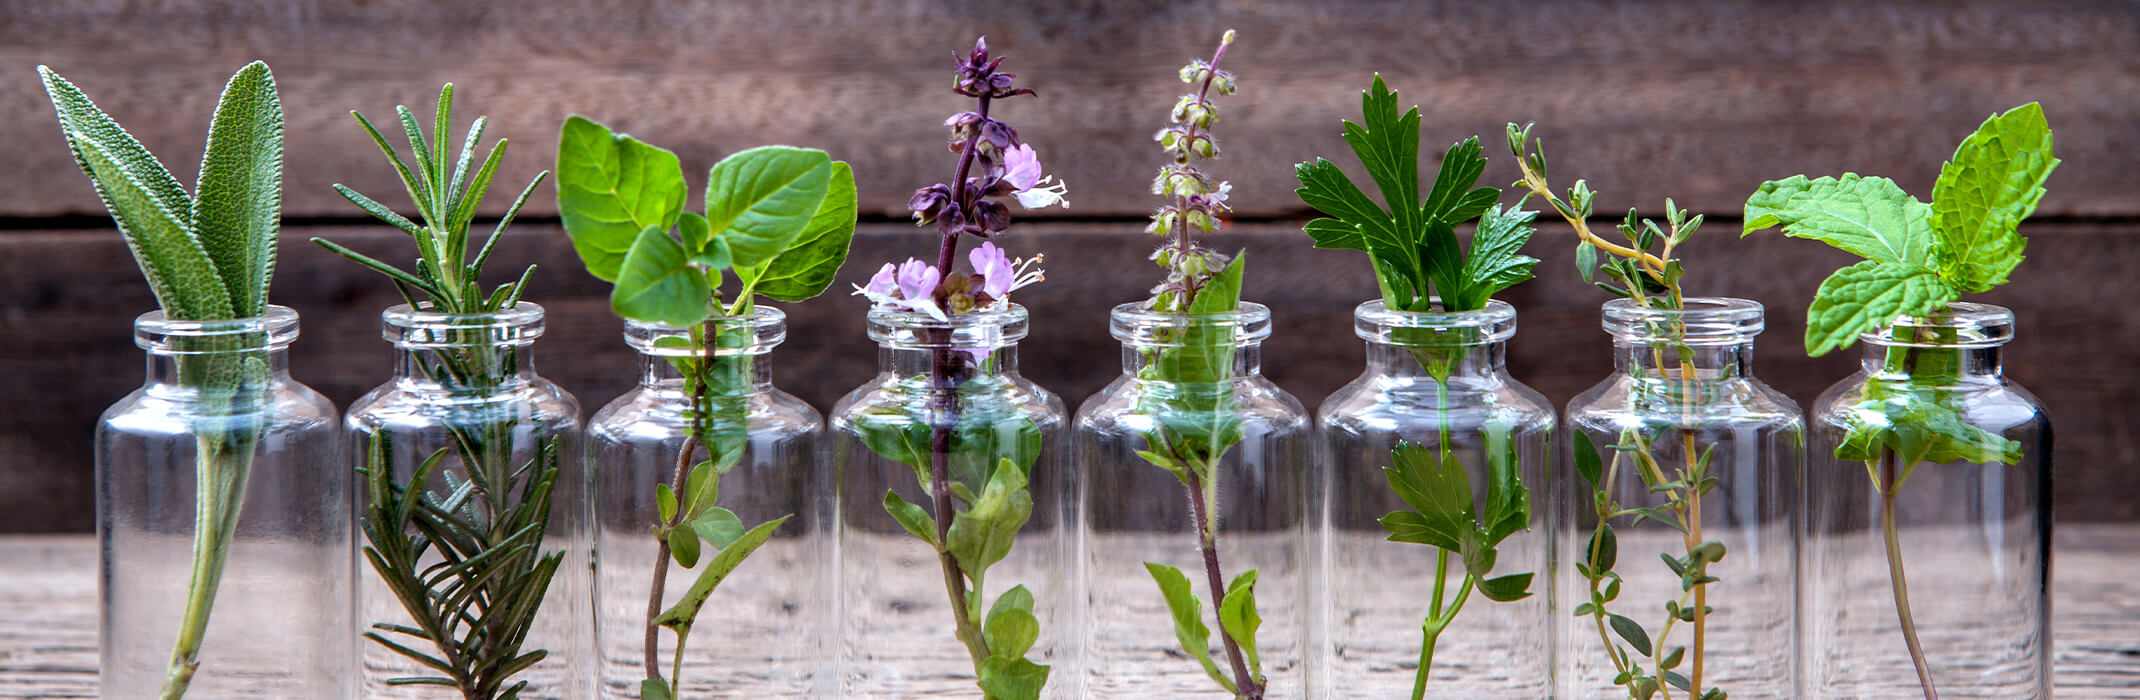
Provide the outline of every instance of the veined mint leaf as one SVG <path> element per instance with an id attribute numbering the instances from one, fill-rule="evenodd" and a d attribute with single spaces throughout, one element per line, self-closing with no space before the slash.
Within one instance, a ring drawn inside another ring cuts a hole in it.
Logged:
<path id="1" fill-rule="evenodd" d="M 2021 443 L 1968 423 L 1961 414 L 1938 396 L 1939 389 L 1913 386 L 1905 382 L 1875 381 L 1868 383 L 1864 399 L 1841 413 L 1847 427 L 1845 438 L 1836 448 L 1836 458 L 1854 461 L 1880 460 L 1884 452 L 1891 451 L 1902 461 L 1938 464 L 1961 462 L 1988 464 L 1998 463 L 2017 464 L 2022 456 Z"/>
<path id="2" fill-rule="evenodd" d="M 1874 261 L 1928 266 L 1934 241 L 1931 207 L 1909 195 L 1888 178 L 1845 175 L 1840 178 L 1826 177 L 1811 180 L 1802 175 L 1765 183 L 1747 200 L 1743 236 L 1765 228 L 1781 226 L 1789 236 L 1816 239 Z"/>
<path id="3" fill-rule="evenodd" d="M 239 70 L 227 83 L 213 118 L 196 186 L 192 215 L 196 236 L 216 267 L 227 289 L 236 317 L 253 317 L 264 313 L 277 247 L 281 207 L 284 117 L 274 78 L 266 63 L 256 61 Z"/>
<path id="4" fill-rule="evenodd" d="M 606 126 L 576 115 L 567 119 L 561 131 L 556 168 L 558 208 L 575 248 L 590 273 L 605 281 L 616 281 L 626 257 L 644 229 L 653 228 L 665 233 L 676 224 L 688 194 L 677 155 L 626 135 L 613 134 Z"/>
<path id="5" fill-rule="evenodd" d="M 1806 347 L 1809 354 L 1816 356 L 1853 344 L 1859 335 L 1891 324 L 1899 316 L 1929 314 L 1956 300 L 1959 293 L 1941 280 L 1937 272 L 1915 265 L 1867 260 L 1837 271 L 1822 283 L 1808 312 Z"/>
<path id="6" fill-rule="evenodd" d="M 807 228 L 826 197 L 834 168 L 830 157 L 823 151 L 780 146 L 765 146 L 734 153 L 712 167 L 706 191 L 707 217 L 713 233 L 727 245 L 736 269 L 760 266 L 786 250 Z"/>
<path id="7" fill-rule="evenodd" d="M 2032 213 L 2045 192 L 2044 183 L 2060 161 L 2053 156 L 2053 138 L 2039 103 L 2029 103 L 1987 119 L 1974 134 L 1960 144 L 1951 160 L 1944 165 L 1934 187 L 1931 224 L 1941 244 L 1935 249 L 1940 273 L 1951 285 L 1965 292 L 1983 292 L 2007 281 L 2008 274 L 2021 262 L 2025 240 L 2016 232 L 2020 222 Z"/>
<path id="8" fill-rule="evenodd" d="M 834 161 L 827 192 L 804 232 L 785 250 L 772 260 L 757 278 L 756 292 L 782 301 L 797 302 L 817 296 L 827 288 L 846 259 L 856 227 L 857 213 L 856 186 L 851 168 L 846 162 Z"/>
<path id="9" fill-rule="evenodd" d="M 663 229 L 648 227 L 642 231 L 617 271 L 610 302 L 614 311 L 625 318 L 682 327 L 701 322 L 710 315 L 711 289 L 704 275 L 691 265 L 682 246 Z"/>

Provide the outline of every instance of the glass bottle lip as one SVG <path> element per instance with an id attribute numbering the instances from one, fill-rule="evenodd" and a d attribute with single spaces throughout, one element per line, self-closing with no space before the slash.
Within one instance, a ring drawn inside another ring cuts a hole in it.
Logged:
<path id="1" fill-rule="evenodd" d="M 1177 347 L 1183 345 L 1178 331 L 1192 326 L 1221 327 L 1231 330 L 1231 346 L 1238 347 L 1257 345 L 1271 335 L 1271 316 L 1269 308 L 1259 303 L 1243 301 L 1234 311 L 1198 314 L 1155 311 L 1145 307 L 1143 302 L 1124 303 L 1113 308 L 1110 315 L 1112 336 L 1129 347 Z"/>
<path id="2" fill-rule="evenodd" d="M 1924 317 L 1900 317 L 1888 326 L 1859 335 L 1860 340 L 1873 346 L 1960 349 L 1992 348 L 2004 345 L 2013 338 L 2015 316 L 2009 308 L 1995 305 L 1965 302 L 1954 302 L 1947 305 L 1946 312 Z M 1897 339 L 1897 332 L 1919 329 L 1952 330 L 1952 339 L 1925 340 L 1915 338 Z"/>
<path id="3" fill-rule="evenodd" d="M 1483 309 L 1460 311 L 1408 311 L 1388 309 L 1382 299 L 1374 299 L 1360 304 L 1354 309 L 1355 332 L 1358 337 L 1371 342 L 1403 347 L 1439 347 L 1474 346 L 1503 342 L 1515 335 L 1518 316 L 1513 306 L 1498 299 L 1490 300 Z M 1433 297 L 1434 304 L 1439 304 L 1439 297 Z"/>
<path id="4" fill-rule="evenodd" d="M 489 313 L 457 314 L 430 311 L 427 303 L 420 307 L 403 304 L 392 306 L 382 312 L 382 337 L 403 349 L 421 349 L 520 346 L 530 345 L 544 333 L 544 308 L 532 302 L 520 301 L 512 307 Z"/>
<path id="5" fill-rule="evenodd" d="M 1002 304 L 956 314 L 940 320 L 924 312 L 881 306 L 871 308 L 867 316 L 868 336 L 883 347 L 893 349 L 992 349 L 1017 343 L 1028 334 L 1028 312 L 1022 305 L 1006 302 Z"/>
<path id="6" fill-rule="evenodd" d="M 722 330 L 735 329 L 747 330 L 751 336 L 743 345 L 730 347 L 714 347 L 696 351 L 688 346 L 691 329 L 655 322 L 648 322 L 626 319 L 623 334 L 627 344 L 642 354 L 659 357 L 752 356 L 767 354 L 786 339 L 786 314 L 778 308 L 754 304 L 750 313 L 739 316 L 709 319 L 708 323 Z M 683 339 L 683 344 L 662 345 L 668 339 Z"/>
<path id="7" fill-rule="evenodd" d="M 1618 341 L 1636 343 L 1674 342 L 1690 346 L 1734 345 L 1750 342 L 1765 329 L 1764 306 L 1753 300 L 1725 297 L 1688 297 L 1683 300 L 1683 308 L 1675 309 L 1644 307 L 1627 298 L 1613 299 L 1602 306 L 1602 327 Z"/>
<path id="8" fill-rule="evenodd" d="M 161 309 L 137 316 L 134 325 L 136 345 L 155 355 L 203 355 L 264 350 L 277 351 L 286 349 L 299 335 L 298 314 L 287 306 L 270 305 L 257 317 L 230 319 L 186 320 L 169 318 Z M 201 342 L 205 339 L 215 339 L 215 342 Z"/>

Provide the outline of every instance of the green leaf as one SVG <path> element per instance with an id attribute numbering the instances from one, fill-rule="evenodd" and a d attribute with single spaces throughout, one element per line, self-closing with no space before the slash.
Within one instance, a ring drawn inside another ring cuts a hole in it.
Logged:
<path id="1" fill-rule="evenodd" d="M 154 192 L 125 169 L 86 134 L 75 134 L 77 153 L 103 198 L 167 314 L 176 319 L 195 320 L 232 318 L 234 314 L 228 292 L 213 263 L 180 214 L 163 208 Z"/>
<path id="2" fill-rule="evenodd" d="M 1920 266 L 1867 260 L 1837 271 L 1822 283 L 1808 311 L 1806 348 L 1809 355 L 1817 356 L 1853 344 L 1859 335 L 1887 326 L 1901 316 L 1921 316 L 1940 310 L 1958 298 L 1958 293 L 1939 278 L 1938 273 Z"/>
<path id="3" fill-rule="evenodd" d="M 689 528 L 678 528 L 669 531 L 667 538 L 672 555 L 678 564 L 687 569 L 695 567 L 699 556 L 699 541 L 695 532 Z"/>
<path id="4" fill-rule="evenodd" d="M 740 519 L 734 512 L 722 507 L 712 507 L 690 522 L 690 529 L 700 537 L 717 549 L 725 549 L 733 545 L 746 531 Z"/>
<path id="5" fill-rule="evenodd" d="M 711 463 L 703 462 L 694 467 L 688 474 L 684 491 L 679 500 L 684 519 L 689 520 L 694 519 L 713 507 L 719 496 L 719 482 Z"/>
<path id="6" fill-rule="evenodd" d="M 1489 599 L 1499 602 L 1511 602 L 1524 599 L 1531 595 L 1529 587 L 1534 576 L 1531 572 L 1480 580 L 1477 586 L 1478 590 Z"/>
<path id="7" fill-rule="evenodd" d="M 2022 444 L 1972 424 L 1939 396 L 1940 389 L 1918 387 L 1902 382 L 1876 380 L 1868 383 L 1865 398 L 1840 413 L 1848 432 L 1835 451 L 1839 460 L 1868 461 L 1881 459 L 1883 450 L 1891 450 L 1904 462 L 1941 464 L 1957 462 L 2017 464 L 2022 456 Z"/>
<path id="8" fill-rule="evenodd" d="M 667 483 L 657 483 L 655 490 L 656 491 L 657 509 L 662 523 L 666 524 L 674 521 L 677 510 L 678 501 L 675 493 Z"/>
<path id="9" fill-rule="evenodd" d="M 984 639 L 991 653 L 998 657 L 1013 658 L 1023 657 L 1038 639 L 1039 625 L 1037 619 L 1030 611 L 1013 608 L 1007 609 L 1000 608 L 992 611 L 986 620 L 984 631 Z"/>
<path id="10" fill-rule="evenodd" d="M 1201 663 L 1208 675 L 1218 682 L 1229 692 L 1238 692 L 1237 687 L 1213 661 L 1210 651 L 1210 633 L 1201 616 L 1201 602 L 1194 593 L 1189 580 L 1178 568 L 1162 564 L 1147 562 L 1145 566 L 1159 586 L 1172 616 L 1177 639 L 1183 650 Z"/>
<path id="11" fill-rule="evenodd" d="M 556 168 L 558 205 L 563 222 L 575 248 L 590 273 L 603 280 L 618 281 L 630 252 L 645 229 L 653 228 L 665 234 L 677 222 L 688 193 L 677 155 L 625 135 L 614 134 L 601 124 L 576 115 L 567 119 L 561 130 Z"/>
<path id="12" fill-rule="evenodd" d="M 677 222 L 677 228 L 684 248 L 693 255 L 694 262 L 699 262 L 713 269 L 723 269 L 729 267 L 725 248 L 718 250 L 719 258 L 702 261 L 698 260 L 700 256 L 713 252 L 708 250 L 712 237 L 710 225 L 701 214 L 686 211 L 680 215 Z"/>
<path id="13" fill-rule="evenodd" d="M 1386 479 L 1392 488 L 1419 516 L 1417 520 L 1392 514 L 1384 519 L 1384 526 L 1391 531 L 1393 541 L 1401 534 L 1390 523 L 1393 516 L 1402 523 L 1420 528 L 1414 535 L 1425 535 L 1425 543 L 1453 551 L 1461 550 L 1463 539 L 1474 531 L 1475 516 L 1468 476 L 1452 453 L 1439 460 L 1433 450 L 1413 443 L 1401 442 L 1393 449 L 1393 466 L 1384 469 Z"/>
<path id="14" fill-rule="evenodd" d="M 1200 290 L 1187 311 L 1193 315 L 1221 314 L 1234 311 L 1238 308 L 1244 274 L 1246 250 L 1237 255 Z M 1233 353 L 1229 341 L 1227 351 L 1229 356 Z"/>
<path id="15" fill-rule="evenodd" d="M 977 667 L 977 685 L 984 691 L 988 700 L 1038 700 L 1049 676 L 1050 668 L 1024 659 L 995 656 L 981 662 Z"/>
<path id="16" fill-rule="evenodd" d="M 1572 430 L 1571 434 L 1573 439 L 1573 460 L 1580 476 L 1593 487 L 1599 486 L 1602 476 L 1602 464 L 1597 450 L 1587 434 L 1579 430 Z"/>
<path id="17" fill-rule="evenodd" d="M 1441 289 L 1443 310 L 1460 311 L 1482 309 L 1493 296 L 1502 290 L 1533 277 L 1533 271 L 1539 260 L 1519 252 L 1535 231 L 1533 224 L 1538 212 L 1495 205 L 1480 218 L 1470 251 L 1463 263 L 1460 285 L 1455 289 Z"/>
<path id="18" fill-rule="evenodd" d="M 698 323 L 709 317 L 712 291 L 705 278 L 690 262 L 682 246 L 662 229 L 648 227 L 642 231 L 618 270 L 611 296 L 611 305 L 614 311 L 625 318 L 682 327 Z"/>
<path id="19" fill-rule="evenodd" d="M 93 144 L 100 148 L 107 163 L 106 170 L 125 173 L 137 181 L 135 198 L 163 209 L 178 218 L 182 228 L 191 230 L 192 199 L 169 171 L 130 134 L 92 102 L 74 85 L 41 64 L 38 71 L 61 124 L 62 130 L 78 163 L 96 186 L 108 207 L 114 206 L 111 197 L 104 191 L 107 181 L 99 178 L 91 169 L 83 154 L 84 144 Z"/>
<path id="20" fill-rule="evenodd" d="M 1251 569 L 1239 575 L 1231 582 L 1219 607 L 1219 615 L 1223 632 L 1242 649 L 1252 674 L 1261 677 L 1261 669 L 1257 637 L 1262 622 L 1257 612 L 1253 590 L 1258 577 L 1258 571 Z"/>
<path id="21" fill-rule="evenodd" d="M 1319 218 L 1307 222 L 1302 229 L 1310 235 L 1316 248 L 1331 249 L 1348 249 L 1366 251 L 1366 246 L 1358 225 L 1347 223 L 1337 219 Z"/>
<path id="22" fill-rule="evenodd" d="M 839 269 L 845 262 L 856 227 L 857 209 L 856 188 L 852 171 L 846 162 L 835 161 L 827 192 L 804 232 L 769 263 L 757 278 L 756 292 L 781 301 L 799 302 L 819 295 L 830 285 Z"/>
<path id="23" fill-rule="evenodd" d="M 936 533 L 936 521 L 923 507 L 907 502 L 896 493 L 888 490 L 883 500 L 885 509 L 903 528 L 916 537 L 936 547 L 940 547 Z"/>
<path id="24" fill-rule="evenodd" d="M 1008 555 L 1017 534 L 1030 517 L 1033 505 L 1024 471 L 1006 457 L 992 474 L 979 497 L 968 510 L 956 514 L 948 530 L 945 550 L 952 554 L 964 572 L 975 578 Z"/>
<path id="25" fill-rule="evenodd" d="M 656 617 L 652 624 L 673 628 L 680 626 L 688 627 L 717 586 L 729 576 L 742 561 L 766 542 L 775 530 L 793 516 L 783 516 L 751 529 L 734 543 L 717 554 L 676 604 Z"/>
<path id="26" fill-rule="evenodd" d="M 757 267 L 781 253 L 807 229 L 827 195 L 833 170 L 831 158 L 822 151 L 781 146 L 766 146 L 735 153 L 716 164 L 710 171 L 706 197 L 708 221 L 715 235 L 726 243 L 736 268 Z"/>
<path id="27" fill-rule="evenodd" d="M 1933 244 L 1932 207 L 1912 197 L 1889 179 L 1848 174 L 1840 178 L 1826 177 L 1811 180 L 1802 175 L 1763 184 L 1746 202 L 1743 236 L 1765 228 L 1781 225 L 1788 236 L 1820 240 L 1873 261 L 1923 266 L 1930 261 Z"/>
<path id="28" fill-rule="evenodd" d="M 1624 639 L 1642 656 L 1650 656 L 1653 652 L 1650 638 L 1646 631 L 1634 620 L 1618 614 L 1609 614 L 1610 627 Z"/>
<path id="29" fill-rule="evenodd" d="M 1607 526 L 1595 530 L 1585 546 L 1583 553 L 1591 570 L 1599 574 L 1610 571 L 1615 567 L 1617 560 L 1617 538 L 1613 528 Z"/>
<path id="30" fill-rule="evenodd" d="M 1529 528 L 1531 505 L 1529 490 L 1522 483 L 1517 448 L 1506 429 L 1489 429 L 1486 433 L 1486 451 L 1488 484 L 1483 509 L 1479 514 L 1479 525 L 1487 544 L 1495 545 L 1514 533 Z"/>
<path id="31" fill-rule="evenodd" d="M 191 215 L 197 238 L 221 275 L 236 317 L 253 317 L 264 313 L 275 259 L 280 222 L 284 119 L 274 78 L 266 63 L 256 61 L 243 68 L 230 79 L 219 99 L 197 181 L 197 195 Z"/>
<path id="32" fill-rule="evenodd" d="M 1950 161 L 1943 166 L 1933 192 L 1931 226 L 1940 243 L 1934 250 L 1942 279 L 1964 292 L 1983 292 L 2006 282 L 2009 274 L 2021 260 L 2025 242 L 2016 229 L 2034 211 L 2045 192 L 2044 183 L 2060 161 L 2053 156 L 2053 138 L 2040 105 L 2032 102 L 1987 119 L 1975 133 L 1961 143 Z"/>
<path id="33" fill-rule="evenodd" d="M 667 684 L 663 680 L 650 678 L 642 681 L 640 700 L 675 700 Z"/>
<path id="34" fill-rule="evenodd" d="M 1343 136 L 1376 184 L 1395 222 L 1394 231 L 1409 232 L 1418 230 L 1421 216 L 1418 183 L 1418 152 L 1421 117 L 1416 107 L 1398 115 L 1398 94 L 1389 89 L 1380 75 L 1376 74 L 1370 88 L 1361 94 L 1363 125 L 1347 121 L 1343 122 Z"/>

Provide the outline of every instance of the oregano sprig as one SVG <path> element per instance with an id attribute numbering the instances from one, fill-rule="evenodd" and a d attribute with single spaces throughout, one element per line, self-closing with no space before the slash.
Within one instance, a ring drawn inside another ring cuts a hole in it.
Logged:
<path id="1" fill-rule="evenodd" d="M 192 321 L 255 318 L 265 313 L 277 249 L 280 220 L 284 118 L 275 80 L 268 65 L 255 60 L 231 76 L 216 104 L 193 195 L 189 195 L 159 160 L 74 85 L 42 64 L 37 69 L 76 161 L 103 200 L 168 319 Z M 199 655 L 240 514 L 261 428 L 257 408 L 269 381 L 266 352 L 231 346 L 228 338 L 208 338 L 208 347 L 192 347 L 176 359 L 179 382 L 200 391 L 203 415 L 243 417 L 196 424 L 196 502 L 189 586 L 160 697 L 164 700 L 182 698 L 200 667 Z"/>
<path id="2" fill-rule="evenodd" d="M 641 700 L 671 700 L 681 695 L 684 649 L 695 622 L 714 590 L 791 516 L 784 516 L 748 529 L 734 512 L 718 505 L 721 477 L 740 464 L 748 436 L 753 357 L 715 352 L 751 341 L 747 319 L 759 294 L 783 301 L 802 301 L 821 294 L 845 260 L 856 226 L 856 189 L 851 167 L 818 150 L 773 145 L 733 153 L 711 167 L 705 198 L 706 215 L 685 211 L 686 183 L 677 155 L 577 115 L 562 125 L 558 154 L 558 205 L 566 230 L 591 275 L 614 282 L 610 305 L 623 318 L 688 328 L 686 357 L 670 358 L 682 376 L 691 421 L 670 478 L 655 485 L 658 520 L 648 529 L 659 544 L 649 587 Z M 670 563 L 692 569 L 701 560 L 702 544 L 715 552 L 678 604 L 662 608 Z M 660 672 L 659 632 L 666 627 L 677 638 L 669 677 Z M 723 288 L 731 275 L 737 283 L 724 302 Z M 696 458 L 702 446 L 709 459 Z"/>
<path id="3" fill-rule="evenodd" d="M 1457 142 L 1443 152 L 1439 170 L 1422 199 L 1418 165 L 1421 117 L 1417 106 L 1399 115 L 1399 97 L 1378 74 L 1362 98 L 1362 122 L 1344 121 L 1344 137 L 1382 195 L 1384 204 L 1376 205 L 1337 166 L 1324 158 L 1296 166 L 1300 199 L 1326 216 L 1303 226 L 1318 248 L 1363 250 L 1370 256 L 1386 309 L 1410 312 L 1460 312 L 1484 309 L 1496 293 L 1531 278 L 1538 259 L 1519 253 L 1534 232 L 1535 211 L 1498 204 L 1499 188 L 1475 186 L 1487 163 L 1477 136 Z M 1532 572 L 1493 576 L 1500 542 L 1530 525 L 1530 492 L 1521 483 L 1516 454 L 1506 432 L 1489 434 L 1487 455 L 1485 491 L 1479 497 L 1455 450 L 1450 423 L 1449 376 L 1476 346 L 1476 329 L 1461 329 L 1452 337 L 1439 337 L 1434 329 L 1419 327 L 1399 330 L 1423 370 L 1435 381 L 1438 437 L 1433 448 L 1400 440 L 1383 475 L 1394 493 L 1410 508 L 1387 513 L 1380 521 L 1391 541 L 1436 547 L 1436 571 L 1432 596 L 1421 624 L 1422 642 L 1411 697 L 1423 699 L 1431 676 L 1435 649 L 1474 591 L 1496 602 L 1512 602 L 1529 597 Z M 1460 246 L 1455 227 L 1478 220 L 1469 251 Z M 1445 589 L 1453 565 L 1462 571 L 1462 580 L 1454 594 Z M 1474 507 L 1475 498 L 1486 503 L 1483 511 Z"/>
<path id="4" fill-rule="evenodd" d="M 2053 154 L 2053 136 L 2039 103 L 2029 103 L 1990 117 L 1962 143 L 1942 167 L 1929 204 L 1914 198 L 1889 179 L 1851 175 L 1810 179 L 1802 175 L 1763 184 L 1746 202 L 1744 235 L 1780 225 L 1788 236 L 1817 239 L 1866 259 L 1832 274 L 1820 286 L 1808 312 L 1806 348 L 1814 356 L 1852 345 L 1860 335 L 1886 329 L 1906 343 L 1889 348 L 1882 371 L 1868 378 L 1862 400 L 1842 413 L 1848 430 L 1834 452 L 1838 459 L 1864 462 L 1880 501 L 1891 586 L 1899 623 L 1925 698 L 1936 700 L 1938 693 L 1910 606 L 1895 514 L 1898 491 L 1923 463 L 2017 464 L 2022 456 L 2020 443 L 1964 421 L 1954 386 L 1961 366 L 1956 349 L 1936 346 L 1958 342 L 1957 331 L 1936 322 L 1963 293 L 1986 292 L 2004 283 L 2022 259 L 2026 243 L 2017 228 L 2034 211 L 2045 192 L 2044 183 L 2060 162 Z"/>

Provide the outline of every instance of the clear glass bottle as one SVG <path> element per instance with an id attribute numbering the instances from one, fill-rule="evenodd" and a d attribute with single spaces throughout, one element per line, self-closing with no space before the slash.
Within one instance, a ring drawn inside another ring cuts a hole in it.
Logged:
<path id="1" fill-rule="evenodd" d="M 880 374 L 839 401 L 831 413 L 835 438 L 829 508 L 836 519 L 836 634 L 830 654 L 841 678 L 838 698 L 980 698 L 972 651 L 961 641 L 956 620 L 976 618 L 951 604 L 956 569 L 933 546 L 904 527 L 887 509 L 887 492 L 935 517 L 934 525 L 949 528 L 945 510 L 967 511 L 965 495 L 979 495 L 1006 458 L 1022 467 L 1032 503 L 1030 518 L 1018 529 L 1006 557 L 986 570 L 980 614 L 985 614 L 1011 588 L 1022 585 L 1031 595 L 1040 633 L 1026 658 L 1053 667 L 1044 698 L 1074 697 L 1065 648 L 1077 621 L 1066 613 L 1071 531 L 1064 526 L 1064 474 L 1059 436 L 1066 418 L 1061 399 L 1017 374 L 1017 344 L 1028 332 L 1026 309 L 1011 303 L 936 320 L 920 313 L 878 308 L 868 314 L 868 335 L 880 345 Z M 934 483 L 940 473 L 945 487 L 924 491 L 924 478 Z"/>
<path id="2" fill-rule="evenodd" d="M 1497 299 L 1481 310 L 1454 312 L 1393 312 L 1377 299 L 1355 308 L 1355 332 L 1366 341 L 1366 368 L 1361 376 L 1332 394 L 1317 412 L 1325 466 L 1317 472 L 1309 536 L 1317 544 L 1318 606 L 1315 655 L 1323 697 L 1422 698 L 1534 700 L 1554 693 L 1551 521 L 1553 408 L 1541 395 L 1508 376 L 1504 346 L 1516 331 L 1516 311 Z M 1461 553 L 1426 544 L 1393 541 L 1380 519 L 1393 512 L 1415 509 L 1397 494 L 1383 470 L 1395 466 L 1400 443 L 1425 448 L 1415 453 L 1439 465 L 1446 455 L 1463 466 L 1476 513 L 1488 512 L 1489 496 L 1497 482 L 1523 486 L 1521 529 L 1506 531 L 1486 579 L 1531 573 L 1526 597 L 1508 602 L 1489 601 L 1468 577 Z M 1446 625 L 1433 637 L 1431 657 L 1423 630 L 1431 617 Z M 1430 666 L 1425 679 L 1417 672 L 1424 661 Z"/>
<path id="3" fill-rule="evenodd" d="M 354 402 L 347 415 L 348 444 L 360 482 L 356 504 L 359 527 L 368 531 L 382 492 L 396 497 L 403 487 L 458 508 L 423 508 L 402 531 L 431 547 L 421 550 L 417 572 L 443 561 L 434 532 L 459 530 L 428 514 L 447 513 L 482 538 L 456 547 L 462 559 L 504 547 L 519 548 L 508 568 L 478 584 L 489 603 L 474 614 L 488 625 L 515 620 L 503 603 L 513 600 L 508 580 L 540 581 L 539 568 L 554 557 L 556 566 L 522 638 L 511 632 L 485 634 L 464 623 L 453 628 L 456 639 L 520 639 L 518 654 L 546 651 L 540 660 L 471 695 L 452 686 L 389 684 L 390 679 L 445 676 L 372 639 L 357 640 L 362 698 L 493 698 L 525 680 L 520 699 L 575 700 L 594 696 L 593 560 L 588 526 L 591 498 L 581 458 L 579 407 L 573 396 L 536 374 L 530 345 L 544 333 L 542 306 L 524 302 L 492 314 L 452 315 L 399 305 L 383 311 L 383 334 L 397 349 L 396 376 Z M 353 628 L 437 658 L 446 658 L 431 640 L 383 629 L 379 625 L 415 626 L 418 622 L 369 556 L 381 546 L 375 531 L 357 539 L 357 623 Z M 461 582 L 449 578 L 430 587 L 432 594 L 461 591 Z M 432 465 L 423 483 L 411 483 L 426 464 Z M 538 477 L 555 475 L 546 495 Z M 499 641 L 486 647 L 487 657 L 504 648 Z"/>
<path id="4" fill-rule="evenodd" d="M 1574 474 L 1560 478 L 1556 612 L 1563 698 L 1627 698 L 1630 689 L 1613 685 L 1625 670 L 1606 645 L 1628 651 L 1638 687 L 1652 683 L 1682 698 L 1673 673 L 1702 690 L 1718 687 L 1734 698 L 1794 698 L 1795 569 L 1799 534 L 1795 520 L 1804 461 L 1804 422 L 1799 406 L 1752 375 L 1753 338 L 1763 330 L 1763 307 L 1754 301 L 1727 298 L 1687 298 L 1682 309 L 1650 308 L 1622 298 L 1603 305 L 1603 326 L 1614 339 L 1616 372 L 1571 402 L 1564 416 Z M 1600 528 L 1600 512 L 1609 513 L 1609 528 Z"/>
<path id="5" fill-rule="evenodd" d="M 588 425 L 588 469 L 594 474 L 596 546 L 602 560 L 596 584 L 601 699 L 639 699 L 646 666 L 651 587 L 659 558 L 670 556 L 653 534 L 660 521 L 655 485 L 682 491 L 677 474 L 710 460 L 719 494 L 713 505 L 733 512 L 745 528 L 792 515 L 737 571 L 722 581 L 696 619 L 686 644 L 679 698 L 811 699 L 823 638 L 821 627 L 831 606 L 825 560 L 830 534 L 811 511 L 823 423 L 819 413 L 801 400 L 774 387 L 768 354 L 786 338 L 785 313 L 759 305 L 750 314 L 708 321 L 700 330 L 709 350 L 694 352 L 691 329 L 626 320 L 625 341 L 640 353 L 641 384 L 598 411 Z M 705 569 L 714 552 L 706 550 L 690 570 L 671 560 L 657 567 L 665 571 L 662 602 L 652 611 L 665 611 L 677 603 Z M 664 679 L 675 687 L 675 634 L 660 629 L 654 657 Z M 681 457 L 688 437 L 693 454 Z M 686 381 L 686 372 L 708 379 Z"/>
<path id="6" fill-rule="evenodd" d="M 1807 665 L 1802 699 L 1934 697 L 2028 699 L 2052 697 L 2049 583 L 2051 523 L 2051 424 L 2037 398 L 2002 375 L 1999 351 L 2013 336 L 2013 314 L 2003 307 L 1957 302 L 1935 317 L 1902 319 L 1888 329 L 1859 336 L 1866 349 L 1862 369 L 1826 391 L 1815 404 L 1805 513 L 1807 536 L 1800 569 L 1805 610 L 1800 649 Z M 1906 614 L 1917 639 L 1905 634 Z M 1919 677 L 1918 656 L 1930 682 Z"/>
<path id="7" fill-rule="evenodd" d="M 1078 595 L 1084 696 L 1092 699 L 1232 698 L 1177 641 L 1173 612 L 1147 563 L 1171 566 L 1188 580 L 1210 636 L 1211 660 L 1237 683 L 1250 660 L 1221 638 L 1218 601 L 1236 578 L 1255 569 L 1255 602 L 1262 623 L 1255 639 L 1267 698 L 1300 698 L 1306 694 L 1303 661 L 1308 568 L 1306 523 L 1311 424 L 1302 405 L 1261 374 L 1260 345 L 1272 332 L 1269 308 L 1246 301 L 1234 312 L 1198 315 L 1155 312 L 1136 302 L 1112 310 L 1111 334 L 1123 344 L 1123 374 L 1080 406 L 1073 433 L 1077 470 L 1072 511 L 1077 524 Z M 1139 453 L 1164 455 L 1164 467 Z"/>
<path id="8" fill-rule="evenodd" d="M 352 698 L 349 636 L 338 631 L 350 628 L 349 490 L 352 479 L 340 460 L 335 408 L 327 399 L 289 376 L 286 348 L 298 337 L 298 315 L 286 307 L 270 306 L 260 318 L 183 322 L 154 311 L 136 318 L 135 339 L 148 355 L 146 382 L 103 414 L 95 433 L 97 533 L 100 546 L 100 697 L 117 700 L 159 697 L 194 592 L 211 593 L 194 674 L 186 690 L 189 698 Z M 210 489 L 210 500 L 238 501 L 242 507 L 216 509 L 237 515 L 217 586 L 193 587 L 197 497 L 202 470 L 234 475 L 230 488 Z"/>

